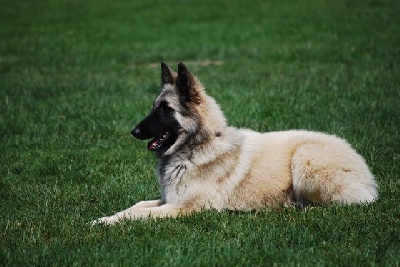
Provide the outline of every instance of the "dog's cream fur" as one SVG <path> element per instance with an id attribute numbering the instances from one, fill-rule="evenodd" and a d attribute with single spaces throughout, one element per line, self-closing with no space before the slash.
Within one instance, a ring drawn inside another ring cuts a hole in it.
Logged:
<path id="1" fill-rule="evenodd" d="M 346 142 L 338 137 L 321 133 L 299 130 L 262 133 L 227 126 L 223 115 L 215 100 L 206 94 L 203 88 L 196 78 L 192 77 L 192 86 L 191 90 L 195 90 L 198 103 L 192 106 L 194 116 L 200 116 L 201 126 L 204 132 L 210 135 L 209 139 L 203 143 L 184 150 L 182 146 L 186 137 L 182 135 L 165 153 L 168 157 L 168 162 L 160 157 L 157 172 L 161 189 L 161 199 L 141 202 L 112 216 L 101 218 L 93 222 L 111 224 L 125 218 L 174 217 L 180 214 L 185 214 L 206 209 L 214 209 L 220 211 L 225 209 L 238 210 L 253 210 L 268 206 L 313 203 L 329 204 L 334 203 L 370 203 L 378 198 L 377 185 L 363 158 Z M 179 112 L 179 98 L 175 84 L 164 85 L 162 92 L 155 102 L 165 100 Z M 180 124 L 192 128 L 192 121 L 176 112 L 175 117 Z"/>

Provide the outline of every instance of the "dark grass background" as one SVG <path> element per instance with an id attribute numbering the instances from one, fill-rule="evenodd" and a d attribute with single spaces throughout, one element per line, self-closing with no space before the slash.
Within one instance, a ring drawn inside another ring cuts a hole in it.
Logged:
<path id="1" fill-rule="evenodd" d="M 400 181 L 400 136 L 400 1 L 371 0 L 363 1 L 154 1 L 23 1 L 0 1 L 0 266 L 47 265 L 210 266 L 251 265 L 399 266 L 400 262 Z M 323 207 L 316 206 L 306 210 L 273 208 L 257 212 L 205 212 L 187 218 L 125 222 L 114 227 L 90 227 L 86 224 L 96 218 L 114 213 L 140 200 L 157 198 L 159 194 L 154 174 L 155 159 L 145 148 L 145 143 L 132 140 L 129 131 L 147 112 L 159 90 L 159 61 L 165 61 L 174 67 L 181 60 L 200 78 L 209 93 L 217 99 L 231 124 L 261 131 L 282 130 L 296 128 L 328 132 L 345 138 L 365 157 L 380 186 L 380 200 L 369 206 Z"/>

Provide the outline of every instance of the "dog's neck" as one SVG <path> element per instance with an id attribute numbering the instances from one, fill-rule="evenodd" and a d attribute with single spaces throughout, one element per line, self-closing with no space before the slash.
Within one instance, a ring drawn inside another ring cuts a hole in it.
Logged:
<path id="1" fill-rule="evenodd" d="M 227 129 L 227 124 L 224 116 L 221 109 L 214 99 L 204 94 L 203 102 L 196 112 L 203 113 L 200 117 L 207 118 L 207 120 L 199 122 L 199 125 L 195 126 L 197 130 L 190 132 L 181 132 L 175 143 L 167 150 L 161 152 L 157 154 L 157 157 L 160 158 L 174 154 L 176 151 L 181 150 L 185 147 L 201 146 L 203 143 L 208 142 L 212 139 L 221 137 Z"/>

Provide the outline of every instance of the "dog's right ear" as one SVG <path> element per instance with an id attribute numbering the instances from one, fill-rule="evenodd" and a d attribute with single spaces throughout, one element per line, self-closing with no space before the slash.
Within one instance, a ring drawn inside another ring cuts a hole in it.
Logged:
<path id="1" fill-rule="evenodd" d="M 163 62 L 161 62 L 161 86 L 162 86 L 166 84 L 174 84 L 177 75 L 168 65 Z"/>
<path id="2" fill-rule="evenodd" d="M 181 62 L 178 65 L 178 76 L 176 82 L 177 88 L 179 92 L 180 96 L 181 102 L 185 103 L 192 102 L 190 103 L 200 104 L 201 102 L 200 94 L 201 88 L 201 84 L 199 87 L 197 80 L 192 74 L 186 66 L 186 65 Z"/>

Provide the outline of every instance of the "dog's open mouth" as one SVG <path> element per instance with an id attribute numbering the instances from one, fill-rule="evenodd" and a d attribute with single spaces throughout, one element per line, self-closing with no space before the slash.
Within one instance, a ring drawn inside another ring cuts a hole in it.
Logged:
<path id="1" fill-rule="evenodd" d="M 169 131 L 167 131 L 160 135 L 161 136 L 156 137 L 149 142 L 148 142 L 147 146 L 148 150 L 152 151 L 156 151 L 162 148 L 166 144 L 168 140 L 172 139 L 172 133 Z"/>

